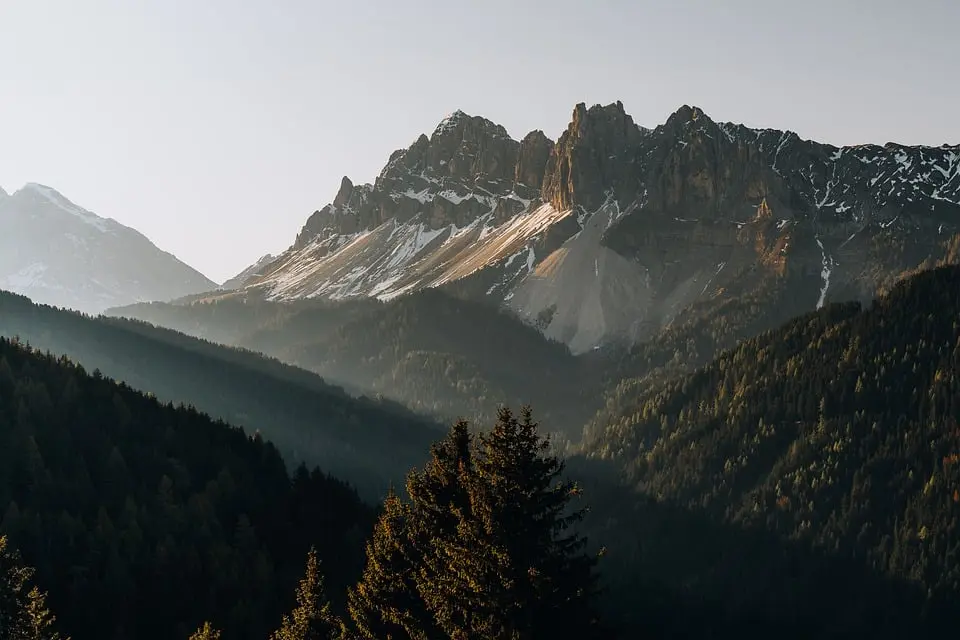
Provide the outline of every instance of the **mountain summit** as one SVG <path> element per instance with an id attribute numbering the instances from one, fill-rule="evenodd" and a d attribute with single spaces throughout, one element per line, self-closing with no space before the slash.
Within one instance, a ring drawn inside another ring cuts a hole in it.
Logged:
<path id="1" fill-rule="evenodd" d="M 11 195 L 0 194 L 0 288 L 23 294 L 38 302 L 71 308 L 90 313 L 98 313 L 112 306 L 150 300 L 167 300 L 193 293 L 214 289 L 216 285 L 201 274 L 155 246 L 142 234 L 111 219 L 102 218 L 78 206 L 54 189 L 45 185 L 30 183 Z"/>
<path id="2" fill-rule="evenodd" d="M 792 132 L 715 122 L 700 107 L 683 106 L 652 130 L 636 124 L 619 101 L 608 106 L 576 104 L 568 127 L 555 142 L 539 130 L 513 141 L 501 125 L 458 111 L 441 121 L 430 136 L 420 135 L 409 148 L 395 151 L 373 184 L 357 185 L 345 177 L 334 201 L 311 215 L 289 250 L 257 269 L 244 288 L 269 299 L 375 297 L 386 300 L 427 287 L 455 287 L 464 296 L 504 305 L 578 352 L 611 342 L 634 342 L 739 295 L 785 295 L 798 310 L 818 308 L 828 300 L 869 299 L 918 266 L 960 260 L 960 146 L 910 147 L 892 144 L 839 147 L 802 140 Z"/>

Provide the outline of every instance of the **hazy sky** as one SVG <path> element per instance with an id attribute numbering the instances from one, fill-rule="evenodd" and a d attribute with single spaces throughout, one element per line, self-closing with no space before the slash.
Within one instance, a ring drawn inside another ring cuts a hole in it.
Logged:
<path id="1" fill-rule="evenodd" d="M 516 139 L 535 127 L 555 138 L 565 128 L 575 102 L 607 103 L 620 99 L 639 124 L 655 127 L 683 103 L 699 106 L 715 119 L 798 131 L 799 135 L 837 144 L 890 141 L 932 144 L 960 142 L 959 0 L 703 0 L 477 0 L 0 0 L 0 184 L 9 192 L 29 181 L 47 183 L 88 209 L 139 229 L 162 247 L 220 282 L 265 253 L 286 249 L 309 214 L 333 198 L 343 174 L 358 182 L 372 181 L 393 149 L 406 146 L 456 108 L 501 122 Z"/>

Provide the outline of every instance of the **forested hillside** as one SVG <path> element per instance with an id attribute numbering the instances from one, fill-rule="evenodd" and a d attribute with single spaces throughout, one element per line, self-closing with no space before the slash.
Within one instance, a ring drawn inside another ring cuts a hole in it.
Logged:
<path id="1" fill-rule="evenodd" d="M 140 322 L 102 318 L 96 319 L 32 303 L 19 295 L 0 293 L 0 335 L 16 336 L 38 348 L 68 355 L 90 370 L 98 368 L 104 373 L 166 401 L 191 404 L 212 415 L 265 435 L 294 463 L 303 460 L 354 484 L 371 500 L 381 496 L 391 481 L 400 480 L 405 472 L 422 460 L 429 445 L 441 431 L 436 425 L 393 403 L 353 397 L 314 374 L 247 351 L 224 347 Z"/>
<path id="2" fill-rule="evenodd" d="M 361 549 L 373 523 L 372 513 L 348 486 L 301 466 L 291 478 L 274 446 L 189 408 L 175 408 L 70 362 L 0 338 L 0 503 L 6 505 L 0 524 L 0 639 L 57 639 L 56 629 L 75 638 L 187 638 L 225 637 L 294 640 L 406 637 L 533 638 L 573 631 L 579 639 L 604 637 L 594 608 L 596 559 L 585 551 L 585 540 L 571 529 L 584 512 L 568 508 L 576 486 L 562 476 L 563 463 L 551 455 L 528 409 L 517 418 L 504 408 L 489 433 L 474 438 L 466 422 L 459 422 L 430 451 L 428 463 L 408 474 L 404 498 L 390 493 L 366 549 L 367 561 L 361 573 Z"/>
<path id="3" fill-rule="evenodd" d="M 738 610 L 792 611 L 798 599 L 818 604 L 819 617 L 803 621 L 824 638 L 845 628 L 894 635 L 929 624 L 955 604 L 960 591 L 960 467 L 960 267 L 945 267 L 913 276 L 866 309 L 855 303 L 830 306 L 744 343 L 693 374 L 658 383 L 637 379 L 622 382 L 586 430 L 583 450 L 593 464 L 625 479 L 638 506 L 627 510 L 628 494 L 599 507 L 613 519 L 600 525 L 625 544 L 635 531 L 633 559 L 622 576 L 655 575 L 670 585 L 693 584 L 705 596 Z M 729 591 L 735 566 L 739 590 Z"/>
<path id="4" fill-rule="evenodd" d="M 541 333 L 510 314 L 487 305 L 466 301 L 437 290 L 427 290 L 387 303 L 365 300 L 336 303 L 309 300 L 292 303 L 269 303 L 237 297 L 181 305 L 165 304 L 138 305 L 111 311 L 261 352 L 310 370 L 353 389 L 394 399 L 414 409 L 447 421 L 463 416 L 482 423 L 493 420 L 497 403 L 543 406 L 543 419 L 555 429 L 575 437 L 596 407 L 604 377 L 599 357 L 574 357 L 563 344 L 545 339 Z"/>
<path id="5" fill-rule="evenodd" d="M 42 355 L 0 338 L 0 530 L 37 570 L 36 581 L 46 590 L 61 627 L 76 639 L 185 638 L 205 618 L 215 618 L 231 638 L 264 638 L 286 608 L 309 546 L 316 545 L 330 584 L 340 592 L 358 574 L 362 560 L 362 544 L 375 514 L 344 484 L 321 473 L 300 468 L 291 480 L 276 447 L 191 409 L 164 404 L 61 358 Z M 0 637 L 7 637 L 0 618 Z"/>

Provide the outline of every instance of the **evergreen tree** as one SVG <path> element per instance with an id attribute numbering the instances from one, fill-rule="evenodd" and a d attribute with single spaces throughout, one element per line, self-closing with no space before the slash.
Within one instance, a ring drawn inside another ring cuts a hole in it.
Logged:
<path id="1" fill-rule="evenodd" d="M 595 626 L 589 603 L 594 591 L 593 560 L 583 553 L 584 539 L 568 531 L 584 514 L 567 508 L 576 487 L 560 479 L 564 464 L 548 453 L 549 442 L 539 436 L 529 410 L 525 408 L 520 422 L 505 408 L 490 435 L 481 437 L 481 447 L 474 447 L 466 421 L 458 421 L 444 440 L 433 446 L 429 463 L 407 475 L 408 504 L 391 494 L 368 549 L 368 564 L 361 583 L 350 595 L 350 611 L 363 638 L 489 640 L 549 637 L 591 637 Z"/>
<path id="2" fill-rule="evenodd" d="M 433 630 L 429 637 L 448 637 L 441 629 L 466 627 L 472 610 L 446 602 L 452 583 L 448 560 L 442 551 L 449 545 L 456 544 L 460 531 L 460 522 L 471 519 L 471 479 L 475 469 L 473 459 L 473 444 L 467 421 L 459 420 L 452 427 L 447 437 L 431 448 L 431 458 L 421 471 L 415 470 L 408 475 L 407 485 L 414 516 L 408 531 L 410 542 L 418 560 L 416 575 L 417 592 L 429 613 L 427 617 Z"/>
<path id="3" fill-rule="evenodd" d="M 36 586 L 28 587 L 34 571 L 22 563 L 19 554 L 10 548 L 6 536 L 0 536 L 0 640 L 61 640 L 61 636 L 54 630 L 55 618 L 46 606 L 45 595 Z"/>
<path id="4" fill-rule="evenodd" d="M 408 529 L 411 525 L 411 509 L 391 490 L 383 505 L 383 511 L 366 548 L 367 562 L 361 579 L 357 586 L 348 592 L 348 608 L 356 631 L 360 637 L 369 640 L 425 640 L 437 637 L 429 632 L 434 626 L 431 614 L 427 611 L 417 591 L 414 577 L 418 561 L 411 544 Z"/>
<path id="5" fill-rule="evenodd" d="M 221 636 L 221 632 L 213 628 L 210 622 L 204 622 L 203 626 L 190 636 L 190 640 L 220 640 Z"/>
<path id="6" fill-rule="evenodd" d="M 305 574 L 298 587 L 296 596 L 297 605 L 290 614 L 283 617 L 281 628 L 271 636 L 271 640 L 330 640 L 343 638 L 345 632 L 341 621 L 332 611 L 324 590 L 324 583 L 315 549 L 311 549 L 308 553 Z"/>
<path id="7" fill-rule="evenodd" d="M 565 464 L 549 452 L 549 440 L 540 436 L 529 407 L 523 409 L 519 421 L 508 408 L 502 408 L 492 432 L 481 436 L 473 473 L 461 476 L 470 494 L 470 507 L 454 509 L 458 519 L 457 534 L 436 540 L 433 562 L 447 569 L 428 577 L 421 589 L 444 631 L 453 639 L 489 639 L 520 640 L 551 637 L 593 638 L 599 634 L 590 601 L 597 587 L 593 570 L 596 560 L 583 552 L 587 541 L 570 528 L 584 516 L 583 510 L 569 510 L 569 501 L 578 493 L 575 484 L 561 478 Z"/>

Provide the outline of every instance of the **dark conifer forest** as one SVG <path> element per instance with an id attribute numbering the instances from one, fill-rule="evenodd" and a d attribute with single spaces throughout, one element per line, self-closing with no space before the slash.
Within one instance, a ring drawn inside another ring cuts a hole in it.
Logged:
<path id="1" fill-rule="evenodd" d="M 702 344 L 686 341 L 682 323 L 669 340 L 616 357 L 590 354 L 603 394 L 576 443 L 537 410 L 507 408 L 502 397 L 463 412 L 480 421 L 453 420 L 447 432 L 397 405 L 349 396 L 299 368 L 140 323 L 84 318 L 5 295 L 1 326 L 55 352 L 53 356 L 12 338 L 0 339 L 0 638 L 486 639 L 587 638 L 901 638 L 950 633 L 960 615 L 960 267 L 940 267 L 905 279 L 874 303 L 831 304 L 768 330 L 753 324 L 750 301 L 741 300 L 743 326 L 717 325 Z M 289 394 L 259 408 L 264 417 L 293 398 L 317 402 L 315 427 L 290 410 L 247 431 L 228 423 L 256 405 L 244 400 L 268 380 Z M 296 453 L 303 429 L 342 425 L 350 467 L 335 467 L 342 455 L 332 440 L 316 440 L 311 456 Z M 523 371 L 464 353 L 505 390 Z M 417 340 L 418 321 L 382 320 L 378 331 Z M 578 360 L 548 344 L 511 347 L 532 357 Z M 99 357 L 116 381 L 84 361 Z M 362 498 L 354 487 L 368 479 Z M 360 362 L 382 359 L 371 351 Z"/>
<path id="2" fill-rule="evenodd" d="M 80 363 L 166 401 L 184 403 L 271 440 L 291 464 L 321 465 L 324 471 L 350 482 L 370 500 L 378 498 L 391 482 L 399 481 L 410 467 L 423 461 L 430 443 L 443 433 L 442 426 L 390 401 L 353 397 L 314 374 L 249 351 L 223 346 L 137 321 L 89 317 L 36 304 L 21 296 L 0 292 L 0 335 L 15 337 L 41 350 L 66 355 Z"/>
<path id="3" fill-rule="evenodd" d="M 2 532 L 35 573 L 35 584 L 50 594 L 48 602 L 62 628 L 75 638 L 184 638 L 204 618 L 214 618 L 230 637 L 263 639 L 274 625 L 292 592 L 308 549 L 316 544 L 330 583 L 344 588 L 361 565 L 363 541 L 375 514 L 345 483 L 301 466 L 290 476 L 275 446 L 191 409 L 162 403 L 59 357 L 45 355 L 0 338 L 0 502 L 3 506 Z"/>

